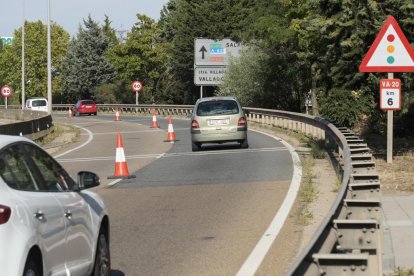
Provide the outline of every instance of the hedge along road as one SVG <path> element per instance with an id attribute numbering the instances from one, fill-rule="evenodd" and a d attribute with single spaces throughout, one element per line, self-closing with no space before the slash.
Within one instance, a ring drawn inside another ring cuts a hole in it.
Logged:
<path id="1" fill-rule="evenodd" d="M 277 238 L 273 246 L 284 237 L 277 237 L 296 195 L 301 173 L 298 158 L 282 140 L 249 130 L 249 149 L 239 149 L 235 144 L 207 145 L 201 152 L 191 152 L 189 121 L 174 118 L 173 125 L 177 140 L 174 144 L 164 141 L 167 137 L 167 122 L 165 118 L 157 118 L 161 129 L 150 129 L 151 117 L 122 116 L 122 121 L 114 121 L 113 116 L 103 115 L 67 119 L 62 116 L 54 115 L 54 121 L 73 124 L 81 129 L 80 139 L 64 152 L 54 154 L 59 162 L 73 175 L 82 170 L 90 170 L 100 174 L 103 186 L 98 190 L 108 206 L 111 223 L 111 251 L 113 275 L 253 275 L 256 270 L 282 274 L 295 254 L 294 249 L 281 252 L 276 258 L 282 257 L 277 266 L 272 268 L 273 259 L 269 260 L 265 270 L 259 267 L 274 239 Z M 116 134 L 121 132 L 127 164 L 130 174 L 136 174 L 136 179 L 108 181 L 107 177 L 114 174 Z"/>

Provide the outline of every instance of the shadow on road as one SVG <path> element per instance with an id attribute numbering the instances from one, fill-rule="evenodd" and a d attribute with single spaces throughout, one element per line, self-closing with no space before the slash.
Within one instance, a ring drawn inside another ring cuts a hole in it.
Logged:
<path id="1" fill-rule="evenodd" d="M 111 270 L 111 276 L 125 276 L 125 275 L 122 271 L 116 270 Z"/>

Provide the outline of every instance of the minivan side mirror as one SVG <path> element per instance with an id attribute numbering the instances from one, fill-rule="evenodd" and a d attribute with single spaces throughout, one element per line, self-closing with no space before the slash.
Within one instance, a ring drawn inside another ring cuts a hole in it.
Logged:
<path id="1" fill-rule="evenodd" d="M 100 185 L 100 179 L 98 175 L 92 172 L 86 171 L 81 171 L 79 172 L 78 173 L 77 184 L 78 190 L 80 190 L 92 188 Z"/>

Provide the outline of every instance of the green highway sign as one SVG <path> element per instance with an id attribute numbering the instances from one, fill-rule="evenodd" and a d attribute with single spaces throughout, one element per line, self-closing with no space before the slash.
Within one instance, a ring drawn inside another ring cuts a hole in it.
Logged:
<path id="1" fill-rule="evenodd" d="M 3 45 L 12 45 L 14 41 L 14 38 L 12 37 L 1 37 L 1 38 Z"/>

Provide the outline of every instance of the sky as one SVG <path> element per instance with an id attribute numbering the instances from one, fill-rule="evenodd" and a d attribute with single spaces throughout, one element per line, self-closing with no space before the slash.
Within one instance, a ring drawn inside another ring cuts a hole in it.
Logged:
<path id="1" fill-rule="evenodd" d="M 137 21 L 136 14 L 144 14 L 155 20 L 159 19 L 161 10 L 168 0 L 0 0 L 0 37 L 9 37 L 13 36 L 15 29 L 21 28 L 24 17 L 27 21 L 35 21 L 40 20 L 46 24 L 48 15 L 48 1 L 50 1 L 50 19 L 60 25 L 72 36 L 76 35 L 80 24 L 83 24 L 83 19 L 88 17 L 90 13 L 92 20 L 102 23 L 107 14 L 111 22 L 111 26 L 117 30 L 124 31 L 129 31 L 133 25 Z"/>

